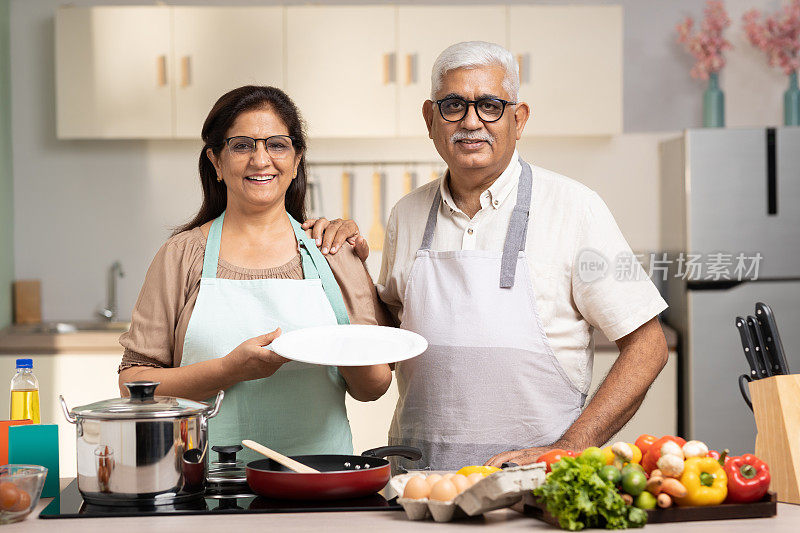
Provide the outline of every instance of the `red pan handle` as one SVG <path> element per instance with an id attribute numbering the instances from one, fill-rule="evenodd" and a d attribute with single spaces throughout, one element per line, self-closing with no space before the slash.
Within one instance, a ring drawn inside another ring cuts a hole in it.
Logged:
<path id="1" fill-rule="evenodd" d="M 400 456 L 413 461 L 421 459 L 422 455 L 421 451 L 417 448 L 409 446 L 385 446 L 364 451 L 361 455 L 367 457 L 372 457 L 383 458 L 391 456 Z"/>

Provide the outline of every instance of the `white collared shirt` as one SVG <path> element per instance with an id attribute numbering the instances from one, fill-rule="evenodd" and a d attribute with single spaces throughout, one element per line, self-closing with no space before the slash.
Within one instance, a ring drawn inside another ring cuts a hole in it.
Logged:
<path id="1" fill-rule="evenodd" d="M 599 327 L 610 340 L 616 340 L 630 333 L 665 309 L 667 305 L 654 285 L 636 263 L 635 279 L 623 279 L 613 269 L 619 257 L 633 257 L 631 250 L 606 205 L 594 191 L 575 181 L 550 171 L 531 165 L 533 182 L 532 203 L 526 241 L 526 254 L 531 270 L 537 306 L 546 334 L 560 364 L 578 389 L 587 394 L 590 386 L 593 354 L 592 327 Z M 455 205 L 444 176 L 409 193 L 393 207 L 387 226 L 380 274 L 377 285 L 378 293 L 399 322 L 402 318 L 405 288 L 417 251 L 420 247 L 429 211 L 438 187 L 442 197 L 431 250 L 502 250 L 516 198 L 521 167 L 516 150 L 510 164 L 480 197 L 481 208 L 471 219 Z M 600 279 L 588 281 L 576 269 L 578 259 L 584 257 L 587 252 L 606 258 L 608 270 Z"/>

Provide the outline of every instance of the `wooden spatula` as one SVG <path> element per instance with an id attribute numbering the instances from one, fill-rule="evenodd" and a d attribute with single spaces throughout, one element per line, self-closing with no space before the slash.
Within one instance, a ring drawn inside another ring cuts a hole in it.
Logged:
<path id="1" fill-rule="evenodd" d="M 373 186 L 373 221 L 369 233 L 368 241 L 371 249 L 377 251 L 382 251 L 384 242 L 385 232 L 383 224 L 383 198 L 382 173 L 375 171 L 372 176 Z"/>
<path id="2" fill-rule="evenodd" d="M 414 175 L 409 171 L 405 171 L 403 175 L 403 195 L 409 194 L 414 188 Z"/>
<path id="3" fill-rule="evenodd" d="M 242 445 L 259 453 L 298 473 L 319 473 L 319 471 L 296 461 L 254 441 L 250 440 L 243 440 Z"/>
<path id="4" fill-rule="evenodd" d="M 351 173 L 344 169 L 341 176 L 342 204 L 342 213 L 341 217 L 344 219 L 348 219 L 352 218 L 352 197 L 353 199 L 352 190 L 352 177 Z"/>

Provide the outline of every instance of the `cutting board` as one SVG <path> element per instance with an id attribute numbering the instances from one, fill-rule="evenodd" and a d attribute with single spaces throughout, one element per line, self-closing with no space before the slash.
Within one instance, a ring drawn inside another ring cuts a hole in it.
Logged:
<path id="1" fill-rule="evenodd" d="M 14 322 L 18 324 L 35 324 L 40 323 L 42 319 L 41 308 L 41 280 L 16 280 L 13 284 Z"/>
<path id="2" fill-rule="evenodd" d="M 743 504 L 731 503 L 713 506 L 683 507 L 674 506 L 666 509 L 659 508 L 646 511 L 648 516 L 647 524 L 697 521 L 738 519 L 771 517 L 777 515 L 777 498 L 775 492 L 768 492 L 761 501 Z M 559 527 L 558 520 L 549 513 L 536 497 L 529 493 L 523 499 L 523 512 L 527 515 Z"/>

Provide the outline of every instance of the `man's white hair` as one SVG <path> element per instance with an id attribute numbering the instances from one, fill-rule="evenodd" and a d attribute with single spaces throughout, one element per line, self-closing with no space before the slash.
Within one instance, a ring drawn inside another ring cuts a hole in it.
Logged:
<path id="1" fill-rule="evenodd" d="M 520 87 L 518 66 L 511 52 L 499 45 L 483 41 L 468 41 L 451 45 L 442 52 L 435 61 L 432 69 L 431 84 L 431 99 L 435 100 L 444 76 L 450 71 L 461 68 L 477 68 L 490 65 L 497 65 L 504 68 L 505 74 L 502 85 L 512 101 L 517 101 Z"/>

